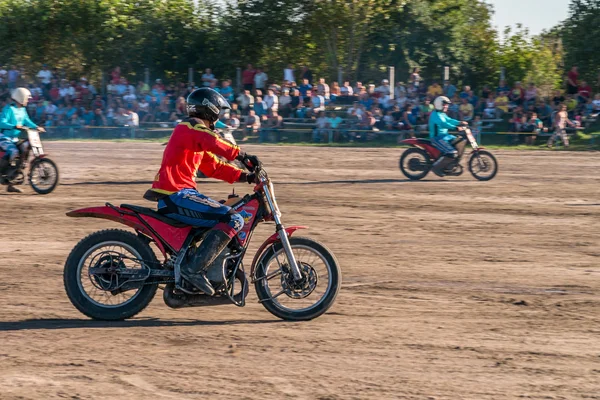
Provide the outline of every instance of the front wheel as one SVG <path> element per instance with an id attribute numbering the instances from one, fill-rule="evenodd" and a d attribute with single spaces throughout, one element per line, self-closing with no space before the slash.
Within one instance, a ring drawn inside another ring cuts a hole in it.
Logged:
<path id="1" fill-rule="evenodd" d="M 498 164 L 496 159 L 490 152 L 483 150 L 478 150 L 473 153 L 470 158 L 468 164 L 469 170 L 473 176 L 477 179 L 481 181 L 487 181 L 493 179 L 497 173 L 498 169 Z"/>
<path id="2" fill-rule="evenodd" d="M 29 173 L 29 182 L 34 191 L 42 195 L 51 193 L 57 186 L 59 178 L 59 173 L 56 164 L 51 160 L 47 158 L 38 158 L 32 162 Z"/>
<path id="3" fill-rule="evenodd" d="M 145 284 L 145 280 L 149 274 L 149 268 L 158 262 L 152 249 L 137 236 L 127 231 L 113 229 L 96 232 L 86 237 L 77 244 L 70 254 L 65 264 L 64 273 L 64 283 L 67 295 L 74 306 L 81 312 L 87 316 L 98 320 L 122 320 L 132 317 L 143 310 L 151 301 L 157 289 L 157 284 Z M 131 272 L 135 272 L 134 279 Z"/>
<path id="4" fill-rule="evenodd" d="M 432 164 L 428 153 L 421 149 L 417 148 L 410 148 L 403 153 L 400 159 L 399 164 L 400 169 L 405 176 L 411 180 L 419 180 L 424 178 L 429 172 L 431 170 Z"/>
<path id="5" fill-rule="evenodd" d="M 254 279 L 255 287 L 259 300 L 267 310 L 276 316 L 284 320 L 299 321 L 311 320 L 325 313 L 333 304 L 341 286 L 341 271 L 337 261 L 331 251 L 317 241 L 303 237 L 293 237 L 289 239 L 295 258 L 300 267 L 303 277 L 302 281 L 296 282 L 292 275 L 283 246 L 280 242 L 274 244 L 265 251 L 258 261 Z"/>

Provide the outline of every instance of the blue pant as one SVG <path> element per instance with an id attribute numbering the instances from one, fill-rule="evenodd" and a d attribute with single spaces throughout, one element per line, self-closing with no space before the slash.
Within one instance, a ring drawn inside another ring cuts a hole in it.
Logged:
<path id="1" fill-rule="evenodd" d="M 16 144 L 9 139 L 5 138 L 0 138 L 0 151 L 6 152 L 5 153 L 3 157 L 3 158 L 11 162 L 12 162 L 19 153 L 19 150 Z"/>
<path id="2" fill-rule="evenodd" d="M 192 226 L 213 228 L 224 231 L 231 237 L 238 233 L 242 228 L 244 224 L 244 220 L 242 216 L 234 211 L 231 207 L 224 205 L 201 194 L 196 189 L 184 189 L 158 201 L 158 210 L 166 216 Z"/>
<path id="3" fill-rule="evenodd" d="M 448 155 L 450 156 L 457 153 L 456 148 L 451 144 L 457 137 L 453 135 L 439 135 L 433 138 L 432 143 L 436 148 L 442 152 L 442 155 Z"/>

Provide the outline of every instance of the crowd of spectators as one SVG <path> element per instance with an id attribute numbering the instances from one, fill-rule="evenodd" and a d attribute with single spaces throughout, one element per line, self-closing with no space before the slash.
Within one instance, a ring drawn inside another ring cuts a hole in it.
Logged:
<path id="1" fill-rule="evenodd" d="M 236 93 L 230 80 L 218 80 L 209 68 L 202 72 L 200 86 L 214 88 L 232 103 L 232 111 L 223 115 L 223 122 L 242 131 L 244 136 L 272 131 L 278 135 L 285 122 L 308 120 L 313 121 L 315 141 L 338 136 L 342 130 L 402 130 L 412 132 L 426 129 L 429 116 L 433 109 L 433 98 L 444 94 L 453 101 L 448 113 L 454 118 L 472 122 L 476 134 L 486 120 L 508 119 L 512 132 L 527 132 L 552 127 L 554 113 L 559 105 L 566 103 L 570 119 L 579 120 L 600 113 L 600 94 L 593 96 L 590 86 L 584 81 L 579 81 L 577 67 L 573 67 L 568 74 L 566 91 L 557 91 L 553 97 L 543 97 L 534 83 L 523 85 L 518 81 L 511 87 L 502 80 L 496 89 L 485 85 L 478 94 L 469 86 L 458 88 L 449 81 L 432 81 L 428 84 L 421 78 L 419 69 L 415 67 L 406 82 L 398 82 L 392 89 L 386 78 L 378 84 L 357 82 L 329 83 L 322 77 L 315 79 L 311 70 L 305 66 L 296 71 L 291 64 L 285 68 L 281 77 L 269 77 L 265 70 L 248 65 L 242 72 L 241 91 Z M 107 86 L 99 90 L 83 76 L 77 80 L 68 80 L 63 71 L 45 65 L 36 75 L 27 80 L 22 71 L 13 66 L 8 69 L 0 66 L 0 99 L 7 101 L 9 90 L 24 85 L 30 89 L 33 98 L 28 107 L 30 115 L 36 123 L 49 127 L 72 126 L 134 126 L 155 122 L 168 125 L 185 117 L 185 97 L 198 86 L 193 82 L 165 83 L 160 79 L 154 80 L 151 86 L 143 81 L 129 82 L 118 66 L 111 70 Z M 326 111 L 326 106 L 332 104 L 342 107 L 343 113 Z"/>

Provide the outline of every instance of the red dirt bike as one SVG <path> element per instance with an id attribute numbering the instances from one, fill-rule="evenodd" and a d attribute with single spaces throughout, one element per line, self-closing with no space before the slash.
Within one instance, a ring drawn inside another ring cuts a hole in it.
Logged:
<path id="1" fill-rule="evenodd" d="M 5 176 L 0 176 L 0 183 L 7 185 L 22 185 L 25 181 L 25 170 L 29 164 L 28 181 L 35 192 L 39 194 L 49 194 L 56 188 L 59 178 L 58 168 L 54 162 L 48 158 L 44 152 L 38 131 L 33 129 L 24 128 L 20 130 L 27 135 L 27 139 L 21 140 L 16 144 L 19 149 L 24 145 L 26 149 L 24 153 L 20 153 L 9 168 Z M 0 158 L 4 156 L 4 152 L 0 151 Z M 34 156 L 29 160 L 30 152 Z"/>
<path id="2" fill-rule="evenodd" d="M 164 216 L 153 209 L 124 204 L 118 207 L 106 202 L 106 206 L 81 209 L 66 213 L 71 217 L 86 217 L 103 218 L 124 224 L 134 229 L 135 233 L 113 229 L 96 232 L 81 240 L 70 253 L 64 268 L 64 283 L 67 294 L 73 305 L 85 315 L 98 320 L 121 320 L 133 317 L 148 305 L 161 284 L 164 302 L 171 308 L 233 304 L 242 307 L 248 294 L 248 283 L 242 261 L 255 228 L 261 222 L 274 222 L 276 232 L 261 245 L 252 261 L 250 275 L 260 303 L 275 316 L 287 320 L 308 320 L 318 317 L 333 305 L 341 284 L 341 271 L 335 256 L 321 243 L 305 237 L 291 237 L 296 230 L 307 228 L 302 226 L 283 228 L 273 186 L 264 168 L 260 166 L 255 169 L 257 179 L 253 194 L 247 194 L 241 199 L 234 194 L 225 202 L 244 217 L 246 224 L 208 269 L 207 276 L 217 291 L 213 297 L 205 295 L 183 279 L 180 273 L 181 266 L 209 229 L 189 226 Z M 158 249 L 164 260 L 159 262 L 151 245 Z"/>
<path id="3" fill-rule="evenodd" d="M 412 180 L 419 180 L 424 178 L 430 171 L 433 165 L 441 156 L 441 152 L 428 139 L 412 138 L 400 141 L 413 147 L 404 152 L 400 158 L 399 165 L 402 172 L 406 177 Z M 487 181 L 493 179 L 497 173 L 498 169 L 498 163 L 494 156 L 483 148 L 478 146 L 477 142 L 470 129 L 466 128 L 463 132 L 459 132 L 459 136 L 464 135 L 473 150 L 468 161 L 468 167 L 471 174 L 477 179 L 481 181 Z M 463 172 L 463 167 L 460 163 L 463 153 L 452 163 L 447 166 L 444 172 L 449 176 L 460 176 Z"/>

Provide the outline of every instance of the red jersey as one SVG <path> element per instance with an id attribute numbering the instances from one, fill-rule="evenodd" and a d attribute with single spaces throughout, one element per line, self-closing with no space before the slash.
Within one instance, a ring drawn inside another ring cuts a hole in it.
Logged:
<path id="1" fill-rule="evenodd" d="M 199 119 L 191 118 L 178 124 L 174 130 L 163 154 L 161 166 L 152 186 L 153 191 L 164 194 L 171 194 L 184 189 L 196 189 L 195 177 L 198 169 L 207 176 L 233 183 L 238 181 L 242 171 L 220 160 L 214 156 L 218 155 L 233 161 L 239 153 L 239 147 L 223 139 L 217 134 L 205 127 Z"/>

